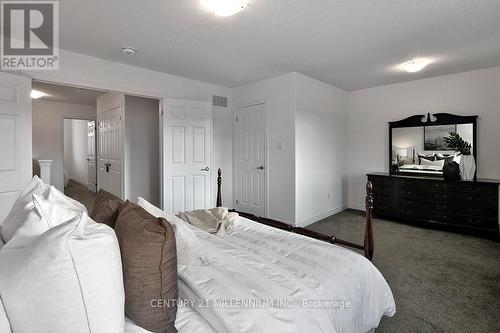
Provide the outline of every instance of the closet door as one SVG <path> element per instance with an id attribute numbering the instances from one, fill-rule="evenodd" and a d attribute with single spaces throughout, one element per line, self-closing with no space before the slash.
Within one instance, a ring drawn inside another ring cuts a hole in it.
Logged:
<path id="1" fill-rule="evenodd" d="M 176 213 L 198 209 L 215 207 L 211 194 L 212 182 L 211 157 L 212 127 L 212 106 L 207 102 L 169 99 L 164 101 L 163 124 L 164 203 L 163 208 L 170 213 Z"/>
<path id="2" fill-rule="evenodd" d="M 28 183 L 32 175 L 32 107 L 30 95 L 31 87 L 31 79 L 15 75 L 0 72 L 0 225 L 8 214 L 19 193 Z"/>
<path id="3" fill-rule="evenodd" d="M 253 214 L 257 216 L 266 216 L 265 204 L 266 202 L 266 133 L 267 126 L 266 115 L 266 108 L 265 104 L 258 104 L 238 108 L 235 130 L 235 180 L 236 198 L 235 205 L 237 211 Z"/>

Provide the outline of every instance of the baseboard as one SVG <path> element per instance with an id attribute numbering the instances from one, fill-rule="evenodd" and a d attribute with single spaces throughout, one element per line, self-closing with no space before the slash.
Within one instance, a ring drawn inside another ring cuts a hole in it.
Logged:
<path id="1" fill-rule="evenodd" d="M 365 205 L 364 204 L 352 203 L 348 203 L 347 207 L 350 209 L 353 209 L 361 211 L 365 211 L 366 209 Z"/>
<path id="2" fill-rule="evenodd" d="M 347 205 L 342 205 L 328 210 L 324 212 L 310 218 L 305 219 L 296 223 L 297 228 L 298 227 L 305 227 L 309 225 L 319 221 L 330 216 L 338 213 L 347 209 Z"/>

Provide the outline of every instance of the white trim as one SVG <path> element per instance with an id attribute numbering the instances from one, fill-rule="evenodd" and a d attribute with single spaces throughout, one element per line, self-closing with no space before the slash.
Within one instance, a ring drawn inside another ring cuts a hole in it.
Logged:
<path id="1" fill-rule="evenodd" d="M 341 212 L 347 209 L 347 206 L 348 205 L 344 204 L 337 207 L 328 210 L 315 216 L 299 221 L 296 224 L 297 227 L 304 227 L 319 221 L 330 216 Z"/>
<path id="2" fill-rule="evenodd" d="M 347 206 L 347 208 L 361 211 L 365 211 L 366 209 L 366 208 L 364 204 L 354 203 L 348 203 Z"/>

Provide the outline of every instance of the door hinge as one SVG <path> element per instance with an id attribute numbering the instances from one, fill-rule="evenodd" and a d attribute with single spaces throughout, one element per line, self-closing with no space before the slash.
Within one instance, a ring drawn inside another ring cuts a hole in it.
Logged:
<path id="1" fill-rule="evenodd" d="M 238 202 L 240 201 L 236 200 L 236 204 L 240 203 Z"/>

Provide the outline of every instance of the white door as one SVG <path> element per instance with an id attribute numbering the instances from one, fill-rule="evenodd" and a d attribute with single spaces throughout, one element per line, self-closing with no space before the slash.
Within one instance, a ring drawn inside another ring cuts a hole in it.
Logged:
<path id="1" fill-rule="evenodd" d="M 122 196 L 122 105 L 115 108 L 98 114 L 98 165 L 98 187 L 121 198 Z"/>
<path id="2" fill-rule="evenodd" d="M 265 216 L 266 188 L 266 128 L 267 128 L 265 103 L 238 108 L 235 129 L 235 175 L 236 197 L 235 205 L 237 210 L 242 212 L 249 213 L 259 216 Z"/>
<path id="3" fill-rule="evenodd" d="M 97 178 L 96 157 L 96 143 L 95 138 L 96 138 L 95 134 L 96 130 L 95 125 L 96 121 L 87 121 L 87 153 L 88 175 L 88 190 L 95 192 L 97 188 Z"/>
<path id="4" fill-rule="evenodd" d="M 212 182 L 211 160 L 212 122 L 212 108 L 209 102 L 204 102 L 181 100 L 164 100 L 163 141 L 164 157 L 164 207 L 167 212 L 174 213 L 206 208 L 215 207 L 211 194 Z"/>
<path id="5" fill-rule="evenodd" d="M 0 223 L 1 225 L 9 212 L 19 193 L 27 184 L 32 176 L 32 108 L 30 95 L 31 87 L 31 79 L 15 75 L 0 72 Z"/>

